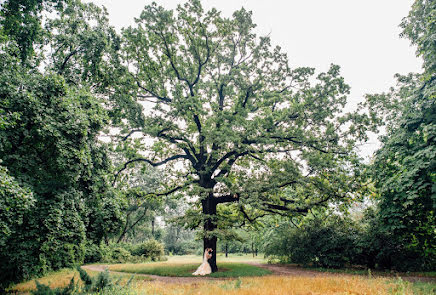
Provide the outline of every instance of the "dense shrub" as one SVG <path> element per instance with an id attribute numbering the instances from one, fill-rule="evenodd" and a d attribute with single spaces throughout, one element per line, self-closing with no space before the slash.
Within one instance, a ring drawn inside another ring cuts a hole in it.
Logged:
<path id="1" fill-rule="evenodd" d="M 112 249 L 111 252 L 110 262 L 115 262 L 122 263 L 127 262 L 131 260 L 132 256 L 130 252 L 124 248 L 120 247 L 116 247 Z"/>
<path id="2" fill-rule="evenodd" d="M 149 240 L 145 242 L 140 244 L 135 245 L 132 250 L 132 255 L 137 256 L 142 256 L 146 258 L 148 258 L 154 261 L 156 260 L 160 260 L 164 255 L 164 248 L 163 244 L 155 240 Z"/>
<path id="3" fill-rule="evenodd" d="M 324 220 L 318 219 L 308 220 L 299 228 L 285 224 L 273 229 L 265 240 L 269 241 L 265 245 L 265 255 L 271 258 L 276 258 L 285 263 L 296 263 L 304 265 L 318 266 L 332 268 L 338 268 L 351 265 L 357 265 L 375 269 L 394 269 L 398 271 L 419 271 L 434 270 L 436 266 L 435 255 L 425 255 L 407 246 L 407 241 L 389 231 L 380 220 L 376 211 L 369 209 L 364 218 L 358 223 L 348 219 L 335 216 L 328 217 Z"/>
<path id="4" fill-rule="evenodd" d="M 269 236 L 267 240 L 269 241 L 265 246 L 265 255 L 278 258 L 283 262 L 290 262 L 294 263 L 332 268 L 339 268 L 354 262 L 353 258 L 359 253 L 356 247 L 358 234 L 356 228 L 354 228 L 349 220 L 344 220 L 338 217 L 334 217 L 327 221 L 322 221 L 319 219 L 310 220 L 299 228 L 291 227 L 283 225 L 275 229 Z"/>
<path id="5" fill-rule="evenodd" d="M 149 240 L 139 244 L 134 244 L 122 243 L 105 245 L 105 244 L 96 245 L 91 243 L 87 245 L 85 253 L 85 262 L 88 263 L 100 262 L 111 263 L 119 263 L 130 262 L 147 261 L 151 260 L 155 261 L 164 259 L 164 247 L 162 243 L 154 240 Z"/>
<path id="6" fill-rule="evenodd" d="M 370 268 L 393 269 L 400 271 L 430 271 L 436 269 L 436 257 L 435 253 L 426 253 L 418 251 L 412 247 L 407 246 L 410 243 L 401 236 L 395 234 L 388 229 L 380 218 L 378 212 L 372 210 L 368 210 L 363 221 L 366 228 L 363 233 L 359 238 L 357 247 L 360 249 L 360 254 L 358 259 L 360 264 L 365 265 Z"/>
<path id="7" fill-rule="evenodd" d="M 96 244 L 90 243 L 89 242 L 86 246 L 84 262 L 87 263 L 92 263 L 102 261 L 104 256 L 105 256 L 104 248 L 101 246 Z"/>

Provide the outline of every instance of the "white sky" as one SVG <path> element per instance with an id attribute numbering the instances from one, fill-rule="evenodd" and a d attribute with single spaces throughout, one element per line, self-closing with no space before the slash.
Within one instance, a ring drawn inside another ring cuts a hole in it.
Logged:
<path id="1" fill-rule="evenodd" d="M 253 12 L 254 23 L 258 24 L 257 31 L 259 35 L 270 34 L 273 44 L 281 46 L 288 55 L 291 66 L 309 66 L 324 71 L 333 63 L 340 65 L 346 82 L 351 86 L 350 107 L 354 107 L 356 103 L 362 101 L 365 93 L 377 93 L 385 91 L 395 84 L 394 73 L 421 72 L 421 61 L 415 57 L 415 50 L 407 39 L 399 39 L 401 30 L 398 26 L 411 8 L 413 0 L 271 0 L 267 1 L 255 0 L 202 0 L 203 6 L 207 9 L 214 7 L 221 11 L 227 17 L 242 6 Z M 117 29 L 134 24 L 133 18 L 138 17 L 144 6 L 153 2 L 146 0 L 92 0 L 95 4 L 104 5 L 108 9 L 110 21 Z M 186 2 L 179 0 L 156 0 L 157 3 L 169 9 L 174 9 L 178 4 Z M 375 139 L 364 147 L 363 154 L 368 155 L 376 148 Z"/>

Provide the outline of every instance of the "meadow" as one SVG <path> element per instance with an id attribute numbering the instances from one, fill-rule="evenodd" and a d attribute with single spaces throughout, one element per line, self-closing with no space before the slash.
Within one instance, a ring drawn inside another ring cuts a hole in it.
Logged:
<path id="1" fill-rule="evenodd" d="M 236 271 L 231 278 L 193 278 L 188 276 L 189 281 L 177 280 L 184 278 L 164 277 L 169 280 L 157 279 L 152 275 L 136 274 L 131 280 L 134 270 L 155 269 L 160 267 L 166 270 L 174 270 L 166 275 L 183 276 L 183 268 L 187 266 L 200 265 L 201 256 L 188 255 L 169 257 L 168 261 L 133 264 L 123 264 L 109 265 L 109 270 L 117 272 L 111 272 L 111 278 L 119 283 L 116 288 L 103 290 L 97 294 L 127 294 L 131 295 L 142 294 L 200 294 L 204 295 L 237 294 L 347 294 L 414 294 L 422 295 L 436 294 L 436 282 L 410 282 L 400 277 L 386 277 L 369 274 L 361 275 L 342 273 L 335 273 L 302 269 L 300 274 L 288 275 L 271 274 L 253 277 L 245 277 L 247 269 L 231 268 L 229 272 Z M 46 284 L 53 288 L 66 286 L 74 276 L 78 280 L 78 272 L 71 269 L 64 269 L 37 279 L 41 283 Z M 248 255 L 240 256 L 232 255 L 228 258 L 218 255 L 218 263 L 224 270 L 230 265 L 241 265 L 254 266 L 245 263 L 267 263 L 261 256 L 254 258 Z M 35 289 L 35 281 L 31 280 L 14 286 L 7 291 L 12 294 L 30 294 L 30 291 Z M 99 265 L 89 265 L 83 267 L 92 276 L 96 276 L 99 271 L 91 271 L 92 267 L 99 267 Z M 121 270 L 128 270 L 132 273 L 121 274 Z M 131 279 L 129 286 L 124 285 Z"/>

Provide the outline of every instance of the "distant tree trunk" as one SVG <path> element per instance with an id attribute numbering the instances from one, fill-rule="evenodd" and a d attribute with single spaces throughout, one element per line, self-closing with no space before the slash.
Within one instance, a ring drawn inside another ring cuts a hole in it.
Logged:
<path id="1" fill-rule="evenodd" d="M 216 228 L 216 224 L 214 220 L 213 220 L 216 215 L 217 211 L 217 203 L 212 194 L 210 192 L 208 198 L 202 200 L 202 210 L 204 215 L 207 216 L 204 223 L 204 230 L 206 235 L 203 239 L 204 245 L 203 254 L 206 248 L 212 248 L 213 252 L 212 251 L 212 256 L 208 261 L 210 265 L 213 272 L 217 272 L 218 268 L 216 262 L 217 237 L 215 236 L 213 232 Z"/>
<path id="2" fill-rule="evenodd" d="M 228 242 L 226 242 L 225 247 L 225 256 L 227 259 L 228 255 Z"/>
<path id="3" fill-rule="evenodd" d="M 254 244 L 254 243 L 252 240 L 251 247 L 253 257 L 255 257 Z"/>
<path id="4" fill-rule="evenodd" d="M 151 222 L 152 228 L 152 235 L 154 238 L 155 230 L 155 221 L 154 216 Z"/>
<path id="5" fill-rule="evenodd" d="M 126 235 L 128 232 L 133 230 L 137 224 L 143 220 L 146 216 L 147 211 L 145 208 L 143 212 L 132 224 L 128 224 L 130 223 L 130 214 L 135 211 L 130 211 L 127 215 L 126 222 L 121 234 L 116 242 L 119 243 L 123 240 L 125 240 L 127 239 Z"/>

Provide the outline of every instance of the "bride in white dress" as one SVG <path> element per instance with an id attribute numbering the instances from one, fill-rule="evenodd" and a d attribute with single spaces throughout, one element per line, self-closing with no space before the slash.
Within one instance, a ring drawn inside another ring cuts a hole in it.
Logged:
<path id="1" fill-rule="evenodd" d="M 210 248 L 206 248 L 204 254 L 203 262 L 202 263 L 194 273 L 191 274 L 196 275 L 206 275 L 211 273 L 211 267 L 209 263 L 208 262 L 208 258 L 209 260 L 212 256 L 212 251 L 214 251 Z"/>

